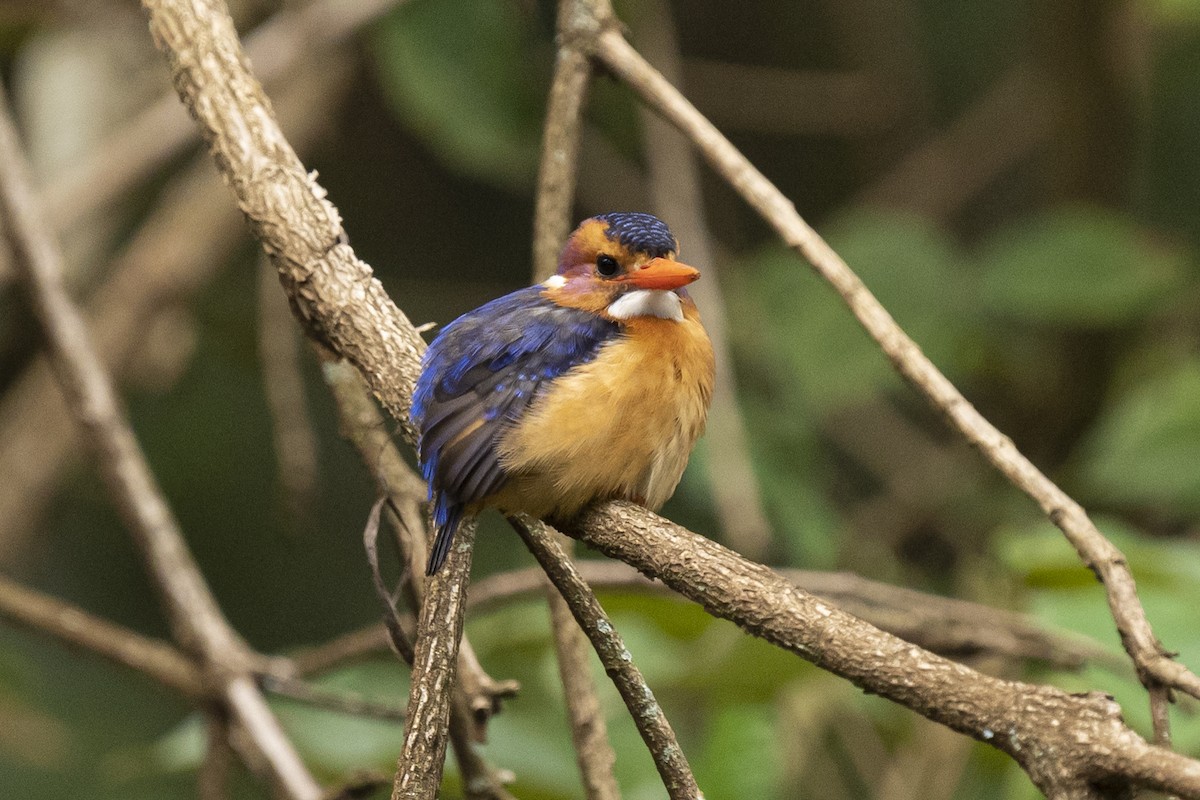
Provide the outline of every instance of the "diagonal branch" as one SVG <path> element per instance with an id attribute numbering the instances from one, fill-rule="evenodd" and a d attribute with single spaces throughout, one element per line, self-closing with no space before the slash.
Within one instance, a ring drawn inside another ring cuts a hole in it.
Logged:
<path id="1" fill-rule="evenodd" d="M 691 769 L 670 725 L 644 678 L 603 609 L 574 564 L 555 543 L 553 529 L 543 523 L 521 516 L 509 516 L 509 522 L 521 536 L 566 603 L 579 625 L 587 635 L 607 672 L 618 690 L 651 754 L 671 800 L 694 800 L 701 796 Z"/>
<path id="2" fill-rule="evenodd" d="M 46 336 L 47 346 L 69 405 L 84 428 L 84 438 L 97 457 L 99 469 L 152 575 L 176 639 L 209 668 L 220 672 L 221 698 L 239 725 L 262 754 L 279 786 L 297 800 L 315 800 L 321 793 L 255 687 L 248 670 L 248 648 L 225 621 L 185 543 L 129 425 L 120 410 L 112 384 L 91 342 L 80 312 L 67 295 L 63 279 L 62 258 L 40 214 L 4 95 L 0 92 L 0 207 L 14 254 L 14 266 L 28 286 L 34 310 Z"/>
<path id="3" fill-rule="evenodd" d="M 0 575 L 0 616 L 30 630 L 47 633 L 66 644 L 97 655 L 134 670 L 188 697 L 203 696 L 203 675 L 183 653 L 168 643 L 146 637 L 126 628 L 90 614 L 75 606 L 23 586 Z"/>
<path id="4" fill-rule="evenodd" d="M 616 501 L 596 508 L 563 531 L 661 581 L 718 617 L 729 619 L 747 631 L 849 680 L 869 692 L 897 702 L 936 722 L 995 746 L 1013 757 L 1047 795 L 1100 799 L 1096 784 L 1141 785 L 1200 799 L 1200 762 L 1148 744 L 1123 724 L 1118 704 L 1102 693 L 1070 694 L 1054 688 L 996 679 L 902 641 L 801 590 L 770 569 L 748 561 L 720 545 L 629 503 Z"/>
<path id="5" fill-rule="evenodd" d="M 1020 453 L 1010 439 L 988 422 L 920 350 L 843 260 L 797 213 L 794 206 L 709 121 L 613 29 L 604 31 L 595 42 L 597 57 L 644 100 L 683 132 L 714 169 L 774 228 L 784 242 L 806 259 L 821 276 L 829 282 L 897 369 L 933 406 L 1015 486 L 1032 498 L 1061 530 L 1105 587 L 1109 607 L 1125 645 L 1144 683 L 1168 685 L 1200 699 L 1200 678 L 1173 659 L 1153 634 L 1124 555 L 1100 533 L 1082 508 Z"/>

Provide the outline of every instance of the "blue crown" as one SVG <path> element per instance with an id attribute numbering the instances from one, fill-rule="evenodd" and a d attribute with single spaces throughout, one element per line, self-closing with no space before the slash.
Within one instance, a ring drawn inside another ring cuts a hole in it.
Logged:
<path id="1" fill-rule="evenodd" d="M 677 250 L 676 241 L 666 224 L 653 215 L 636 212 L 613 212 L 600 215 L 594 218 L 607 223 L 606 236 L 611 240 L 615 240 L 623 247 L 636 252 L 643 252 L 653 257 L 662 257 Z"/>

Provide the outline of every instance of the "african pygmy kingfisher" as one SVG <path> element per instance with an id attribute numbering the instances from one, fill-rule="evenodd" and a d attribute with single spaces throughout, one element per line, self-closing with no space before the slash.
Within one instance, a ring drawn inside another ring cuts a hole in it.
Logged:
<path id="1" fill-rule="evenodd" d="M 714 380 L 714 355 L 696 307 L 684 287 L 699 277 L 699 271 L 676 260 L 679 245 L 663 221 L 644 213 L 610 213 L 587 219 L 571 234 L 560 256 L 557 273 L 545 281 L 494 300 L 450 323 L 428 347 L 413 397 L 412 420 L 419 434 L 418 453 L 421 470 L 429 485 L 437 533 L 426 572 L 433 575 L 444 563 L 462 516 L 488 506 L 550 519 L 568 519 L 594 500 L 627 499 L 657 511 L 677 487 L 694 443 L 704 428 Z"/>

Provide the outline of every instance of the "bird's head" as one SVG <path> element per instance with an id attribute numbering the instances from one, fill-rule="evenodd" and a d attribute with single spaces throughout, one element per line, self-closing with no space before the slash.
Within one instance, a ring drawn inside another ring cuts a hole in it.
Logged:
<path id="1" fill-rule="evenodd" d="M 681 319 L 684 300 L 690 305 L 683 287 L 700 277 L 699 271 L 676 260 L 678 243 L 665 223 L 650 214 L 632 212 L 614 212 L 587 219 L 571 234 L 560 256 L 557 273 L 544 283 L 546 296 L 559 304 L 583 309 L 619 321 L 642 317 Z"/>

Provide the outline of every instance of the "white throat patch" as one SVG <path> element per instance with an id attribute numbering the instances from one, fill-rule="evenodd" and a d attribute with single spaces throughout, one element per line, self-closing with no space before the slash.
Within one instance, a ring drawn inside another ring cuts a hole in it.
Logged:
<path id="1" fill-rule="evenodd" d="M 679 321 L 684 321 L 680 297 L 673 291 L 665 290 L 638 289 L 625 294 L 609 305 L 608 312 L 613 318 L 624 320 L 639 317 L 654 317 Z"/>

